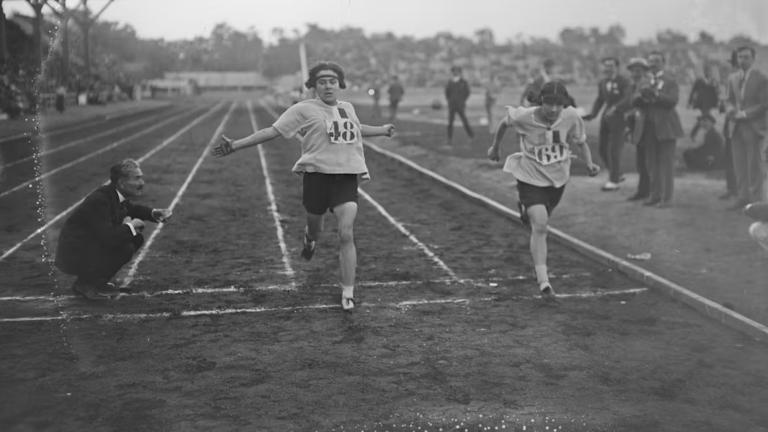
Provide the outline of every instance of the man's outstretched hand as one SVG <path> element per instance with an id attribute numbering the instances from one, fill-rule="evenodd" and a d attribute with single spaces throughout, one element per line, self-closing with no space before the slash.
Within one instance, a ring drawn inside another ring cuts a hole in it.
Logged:
<path id="1" fill-rule="evenodd" d="M 232 146 L 233 140 L 229 138 L 222 134 L 221 140 L 218 144 L 212 147 L 210 151 L 213 156 L 218 158 L 226 156 L 234 152 L 234 148 Z"/>

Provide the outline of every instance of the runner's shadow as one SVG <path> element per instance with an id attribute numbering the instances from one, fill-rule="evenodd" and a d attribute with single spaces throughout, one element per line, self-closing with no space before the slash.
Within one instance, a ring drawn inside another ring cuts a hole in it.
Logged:
<path id="1" fill-rule="evenodd" d="M 341 319 L 342 327 L 342 334 L 340 339 L 334 342 L 334 344 L 361 344 L 365 339 L 365 329 L 364 325 L 356 321 L 355 312 L 350 313 L 344 312 Z"/>

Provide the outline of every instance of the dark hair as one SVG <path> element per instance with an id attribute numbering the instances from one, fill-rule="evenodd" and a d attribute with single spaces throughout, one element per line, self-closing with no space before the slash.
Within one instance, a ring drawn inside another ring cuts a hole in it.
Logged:
<path id="1" fill-rule="evenodd" d="M 542 65 L 546 68 L 553 67 L 555 63 L 555 61 L 554 60 L 550 58 L 546 58 L 543 62 Z"/>
<path id="2" fill-rule="evenodd" d="M 309 76 L 305 84 L 306 88 L 311 89 L 315 88 L 318 77 L 318 73 L 323 70 L 330 70 L 336 73 L 339 82 L 339 86 L 342 90 L 346 88 L 345 75 L 341 66 L 333 62 L 327 61 L 316 63 L 309 71 Z"/>
<path id="3" fill-rule="evenodd" d="M 113 165 L 110 169 L 110 184 L 116 185 L 118 181 L 122 178 L 128 177 L 130 171 L 139 169 L 139 163 L 132 159 L 125 159 L 120 162 Z"/>
<path id="4" fill-rule="evenodd" d="M 614 63 L 617 68 L 620 66 L 620 62 L 618 58 L 613 56 L 606 56 L 601 59 L 601 63 L 604 63 L 610 61 Z"/>
<path id="5" fill-rule="evenodd" d="M 648 57 L 655 55 L 661 57 L 662 61 L 666 63 L 666 57 L 663 52 L 662 52 L 658 50 L 653 50 L 655 51 L 651 51 L 648 55 Z"/>
<path id="6" fill-rule="evenodd" d="M 749 51 L 751 54 L 753 59 L 754 58 L 756 57 L 756 52 L 754 48 L 750 46 L 741 46 L 736 49 L 737 54 L 738 53 L 744 51 Z"/>
<path id="7" fill-rule="evenodd" d="M 568 106 L 573 99 L 572 99 L 563 83 L 559 81 L 551 81 L 544 84 L 541 89 L 538 96 L 538 104 L 548 104 Z"/>
<path id="8" fill-rule="evenodd" d="M 730 65 L 734 68 L 738 67 L 738 49 L 734 49 L 731 54 L 730 61 Z"/>
<path id="9" fill-rule="evenodd" d="M 462 72 L 462 68 L 459 66 L 452 66 L 450 70 L 452 73 L 457 72 L 461 73 Z"/>

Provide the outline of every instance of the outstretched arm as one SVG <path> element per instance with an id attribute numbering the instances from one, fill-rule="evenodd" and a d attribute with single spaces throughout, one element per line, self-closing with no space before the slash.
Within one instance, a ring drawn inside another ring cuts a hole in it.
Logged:
<path id="1" fill-rule="evenodd" d="M 593 177 L 597 175 L 600 171 L 600 167 L 594 163 L 592 157 L 590 148 L 585 139 L 575 143 L 574 146 L 579 152 L 584 160 L 586 164 L 589 175 Z"/>
<path id="2" fill-rule="evenodd" d="M 362 137 L 370 137 L 383 136 L 392 137 L 394 133 L 395 129 L 394 124 L 387 124 L 380 126 L 373 126 L 362 124 L 360 124 Z"/>
<path id="3" fill-rule="evenodd" d="M 272 125 L 270 127 L 259 130 L 250 135 L 240 139 L 234 140 L 222 134 L 222 141 L 217 145 L 211 148 L 212 155 L 216 157 L 222 157 L 230 154 L 238 150 L 249 147 L 258 145 L 271 140 L 281 135 Z"/>

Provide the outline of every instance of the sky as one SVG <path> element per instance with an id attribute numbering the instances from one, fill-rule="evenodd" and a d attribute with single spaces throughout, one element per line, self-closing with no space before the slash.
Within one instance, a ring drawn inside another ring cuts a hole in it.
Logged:
<path id="1" fill-rule="evenodd" d="M 324 28 L 338 29 L 347 26 L 360 27 L 368 34 L 390 31 L 399 36 L 429 37 L 442 30 L 471 37 L 478 28 L 489 27 L 494 31 L 497 42 L 524 37 L 536 36 L 556 40 L 560 30 L 566 26 L 598 27 L 604 31 L 610 24 L 619 23 L 627 30 L 627 43 L 636 43 L 639 39 L 652 38 L 660 30 L 673 29 L 696 39 L 700 30 L 706 30 L 720 40 L 727 39 L 737 34 L 744 34 L 768 45 L 768 1 L 764 0 L 115 0 L 104 12 L 102 19 L 131 24 L 141 38 L 188 39 L 197 36 L 207 36 L 217 23 L 225 22 L 240 30 L 255 29 L 261 38 L 270 43 L 274 41 L 271 30 L 277 27 L 304 32 L 307 23 L 315 23 Z M 4 7 L 8 15 L 18 10 L 28 15 L 30 7 L 22 0 L 5 0 Z M 89 0 L 88 4 L 94 10 L 100 9 L 108 0 Z M 70 5 L 78 4 L 79 0 L 69 0 Z"/>

